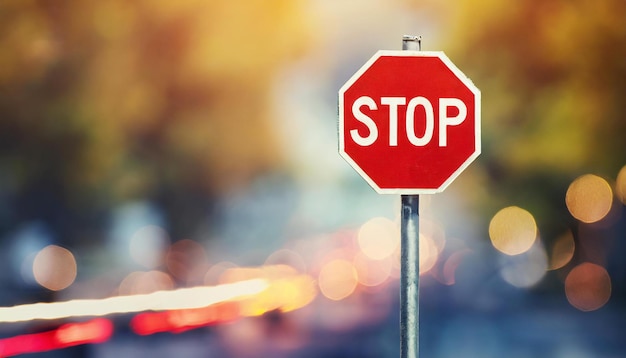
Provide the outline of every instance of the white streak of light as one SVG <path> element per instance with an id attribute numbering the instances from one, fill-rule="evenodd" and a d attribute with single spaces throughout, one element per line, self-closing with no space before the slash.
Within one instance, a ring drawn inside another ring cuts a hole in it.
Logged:
<path id="1" fill-rule="evenodd" d="M 103 316 L 111 314 L 130 313 L 145 311 L 155 311 L 200 308 L 246 296 L 258 294 L 268 288 L 269 283 L 261 278 L 209 287 L 197 287 L 166 291 L 158 291 L 153 293 L 128 296 L 118 296 L 101 299 L 91 299 L 73 300 L 62 302 L 26 304 L 17 306 L 0 308 L 0 322 L 20 322 L 34 320 L 58 319 L 71 317 L 88 316 Z"/>

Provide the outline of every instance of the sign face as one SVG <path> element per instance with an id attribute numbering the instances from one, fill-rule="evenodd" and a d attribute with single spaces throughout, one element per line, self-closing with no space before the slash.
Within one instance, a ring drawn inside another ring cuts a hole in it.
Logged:
<path id="1" fill-rule="evenodd" d="M 339 92 L 339 153 L 378 193 L 401 194 L 421 194 L 442 192 L 480 153 L 480 92 L 466 76 L 441 52 L 413 51 L 379 51 L 343 85 Z"/>

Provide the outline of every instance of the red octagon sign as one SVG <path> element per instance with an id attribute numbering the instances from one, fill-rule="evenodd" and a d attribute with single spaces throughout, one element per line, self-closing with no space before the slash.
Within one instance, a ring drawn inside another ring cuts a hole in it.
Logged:
<path id="1" fill-rule="evenodd" d="M 379 193 L 402 194 L 421 194 L 442 192 L 480 153 L 480 90 L 441 52 L 413 51 L 379 51 L 339 89 L 339 151 L 343 158 Z"/>

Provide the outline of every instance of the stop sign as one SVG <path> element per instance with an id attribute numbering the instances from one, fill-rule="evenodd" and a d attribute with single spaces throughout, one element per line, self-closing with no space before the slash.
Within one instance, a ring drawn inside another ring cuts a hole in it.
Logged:
<path id="1" fill-rule="evenodd" d="M 441 52 L 413 51 L 379 51 L 348 80 L 339 91 L 339 153 L 378 193 L 410 194 L 441 193 L 480 153 L 480 92 L 466 76 Z"/>

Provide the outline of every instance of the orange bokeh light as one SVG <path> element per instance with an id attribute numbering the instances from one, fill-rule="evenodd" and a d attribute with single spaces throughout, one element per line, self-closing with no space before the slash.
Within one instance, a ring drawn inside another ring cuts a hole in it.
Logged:
<path id="1" fill-rule="evenodd" d="M 400 232 L 397 224 L 389 219 L 381 217 L 376 217 L 369 220 L 361 226 L 358 232 L 358 244 L 362 252 L 370 258 L 376 260 L 380 260 L 388 257 L 392 255 L 399 244 L 400 238 Z"/>
<path id="2" fill-rule="evenodd" d="M 621 168 L 621 169 L 618 174 L 616 180 L 616 194 L 619 199 L 622 203 L 626 205 L 626 165 Z"/>
<path id="3" fill-rule="evenodd" d="M 556 241 L 552 247 L 552 250 L 549 262 L 549 270 L 554 270 L 559 269 L 563 267 L 569 263 L 572 259 L 575 251 L 575 244 L 573 235 L 571 231 L 568 231 L 558 237 Z"/>
<path id="4" fill-rule="evenodd" d="M 200 283 L 204 281 L 204 277 L 209 267 L 208 258 L 207 254 L 203 246 L 197 242 L 189 239 L 184 239 L 173 244 L 169 249 L 166 254 L 165 262 L 168 269 L 172 276 L 186 283 Z"/>
<path id="5" fill-rule="evenodd" d="M 343 259 L 334 259 L 323 266 L 319 274 L 318 283 L 321 291 L 324 296 L 332 300 L 339 301 L 351 295 L 356 288 L 358 281 L 357 271 L 351 262 Z"/>
<path id="6" fill-rule="evenodd" d="M 489 235 L 493 245 L 496 249 L 507 255 L 518 255 L 528 251 L 532 246 L 536 239 L 537 233 L 537 227 L 533 216 L 527 211 L 516 206 L 511 206 L 500 210 L 500 211 L 494 215 L 489 225 Z"/>
<path id="7" fill-rule="evenodd" d="M 571 183 L 567 191 L 565 200 L 568 209 L 573 216 L 580 221 L 586 223 L 591 223 L 596 222 L 604 218 L 609 212 L 612 206 L 613 196 L 611 187 L 605 179 L 595 175 L 587 174 L 578 178 Z"/>
<path id="8" fill-rule="evenodd" d="M 392 267 L 392 262 L 390 257 L 380 260 L 374 260 L 359 252 L 354 258 L 354 266 L 357 272 L 358 282 L 362 285 L 370 287 L 374 287 L 382 284 L 389 278 Z"/>
<path id="9" fill-rule="evenodd" d="M 582 311 L 591 311 L 599 309 L 607 303 L 610 298 L 612 289 L 610 277 L 607 271 L 602 267 L 598 265 L 586 262 L 579 265 L 570 271 L 565 281 L 565 291 L 567 299 L 573 306 Z"/>
<path id="10" fill-rule="evenodd" d="M 37 253 L 33 262 L 33 274 L 37 282 L 42 286 L 50 290 L 55 291 L 63 290 L 71 285 L 75 280 L 77 273 L 77 265 L 73 254 L 68 250 L 59 246 L 53 245 L 49 245 Z"/>

